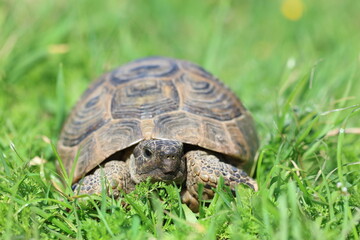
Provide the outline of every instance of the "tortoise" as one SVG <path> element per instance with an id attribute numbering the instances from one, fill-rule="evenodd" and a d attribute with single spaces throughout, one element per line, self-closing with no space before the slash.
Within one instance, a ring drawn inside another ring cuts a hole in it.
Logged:
<path id="1" fill-rule="evenodd" d="M 87 89 L 72 111 L 64 125 L 57 146 L 59 154 L 68 172 L 74 167 L 73 188 L 78 194 L 99 194 L 102 190 L 102 182 L 106 179 L 108 195 L 118 196 L 121 191 L 127 193 L 133 190 L 136 184 L 149 178 L 152 182 L 161 181 L 168 183 L 175 183 L 182 186 L 181 198 L 195 212 L 198 208 L 198 183 L 204 184 L 203 199 L 211 199 L 214 194 L 213 188 L 217 186 L 220 176 L 224 178 L 224 183 L 234 189 L 236 185 L 242 183 L 257 191 L 257 182 L 245 173 L 251 166 L 259 144 L 252 116 L 233 92 L 211 74 L 199 66 L 187 61 L 163 57 L 148 57 L 133 61 L 103 75 Z M 76 158 L 78 162 L 73 166 Z"/>

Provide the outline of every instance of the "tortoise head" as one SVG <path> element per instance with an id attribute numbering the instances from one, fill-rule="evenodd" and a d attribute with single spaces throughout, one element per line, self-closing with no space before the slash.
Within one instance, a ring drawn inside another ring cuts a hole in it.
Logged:
<path id="1" fill-rule="evenodd" d="M 182 142 L 170 140 L 164 140 L 153 139 L 149 140 L 142 140 L 134 149 L 133 154 L 131 157 L 129 166 L 132 179 L 137 183 L 144 181 L 149 177 L 154 182 L 158 181 L 169 182 L 182 183 L 186 176 L 186 167 L 185 160 L 183 157 L 183 146 Z"/>

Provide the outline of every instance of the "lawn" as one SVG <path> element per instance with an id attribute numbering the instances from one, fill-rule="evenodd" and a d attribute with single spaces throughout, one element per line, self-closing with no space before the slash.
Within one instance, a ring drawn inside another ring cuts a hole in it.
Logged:
<path id="1" fill-rule="evenodd" d="M 88 1 L 2 0 L 0 4 L 0 217 L 0 239 L 7 239 L 276 239 L 359 239 L 360 229 L 360 26 L 360 1 L 340 0 L 286 0 L 282 1 L 214 0 L 201 1 L 183 0 Z M 224 81 L 241 99 L 254 116 L 261 143 L 253 173 L 260 185 L 258 193 L 240 185 L 234 197 L 223 185 L 218 187 L 213 201 L 204 203 L 196 215 L 180 203 L 178 187 L 170 185 L 143 183 L 133 193 L 125 195 L 120 202 L 104 195 L 84 199 L 73 195 L 69 185 L 62 184 L 56 170 L 57 155 L 55 147 L 64 119 L 90 82 L 105 72 L 134 59 L 154 55 L 166 56 L 188 60 L 197 63 Z"/>

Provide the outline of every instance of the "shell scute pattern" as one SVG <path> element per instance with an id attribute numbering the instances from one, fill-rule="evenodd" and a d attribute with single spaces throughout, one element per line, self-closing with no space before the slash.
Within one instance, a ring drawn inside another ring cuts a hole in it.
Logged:
<path id="1" fill-rule="evenodd" d="M 111 101 L 111 112 L 114 119 L 127 118 L 148 119 L 160 114 L 172 111 L 178 110 L 179 106 L 179 98 L 177 90 L 172 81 L 165 81 L 157 79 L 140 79 L 132 84 L 123 86 L 123 87 L 117 89 Z"/>
<path id="2" fill-rule="evenodd" d="M 142 132 L 140 126 L 140 121 L 135 119 L 127 120 L 115 120 L 110 124 L 108 124 L 102 128 L 97 132 L 97 138 L 102 140 L 99 142 L 100 150 L 108 156 L 112 154 L 129 146 L 129 143 L 134 143 L 138 141 L 142 138 Z"/>
<path id="3" fill-rule="evenodd" d="M 182 90 L 181 92 L 183 100 L 183 110 L 197 115 L 219 120 L 222 121 L 230 120 L 240 116 L 244 110 L 244 107 L 239 103 L 237 99 L 231 96 L 230 92 L 221 85 L 215 78 L 213 82 L 208 81 L 210 79 L 202 79 L 198 77 L 200 76 L 195 77 L 191 74 L 185 73 L 179 80 L 178 78 L 177 84 Z"/>
<path id="4" fill-rule="evenodd" d="M 187 143 L 191 143 L 195 145 L 199 143 L 201 139 L 201 122 L 194 116 L 188 114 L 184 112 L 176 112 L 174 113 L 164 114 L 156 117 L 154 121 L 155 125 L 154 134 L 155 138 L 164 138 L 162 139 L 168 138 L 177 139 L 183 141 Z"/>
<path id="5" fill-rule="evenodd" d="M 246 146 L 246 140 L 241 132 L 238 128 L 236 124 L 237 123 L 231 122 L 226 125 L 226 126 L 230 135 L 231 140 L 234 145 L 235 145 L 234 148 L 237 149 L 238 152 L 247 158 L 251 157 L 249 154 L 248 148 Z"/>
<path id="6" fill-rule="evenodd" d="M 100 152 L 96 143 L 96 138 L 87 138 L 82 142 L 79 150 L 81 154 L 79 154 L 77 164 L 74 175 L 77 176 L 81 177 L 86 173 L 88 172 L 94 167 L 93 160 L 92 156 L 94 152 Z M 66 164 L 67 166 L 71 166 L 72 168 L 72 164 Z"/>
<path id="7" fill-rule="evenodd" d="M 213 148 L 217 149 L 221 146 L 218 146 L 219 144 L 228 146 L 231 145 L 230 139 L 228 139 L 228 137 L 223 133 L 226 133 L 226 128 L 225 130 L 224 125 L 217 122 L 209 119 L 210 120 L 205 120 L 203 121 L 204 125 L 204 139 L 208 139 L 209 141 L 209 148 Z M 211 144 L 215 144 L 212 147 Z"/>
<path id="8" fill-rule="evenodd" d="M 248 117 L 249 118 L 244 118 L 236 119 L 237 126 L 242 135 L 241 141 L 242 140 L 244 144 L 244 146 L 246 145 L 248 149 L 249 153 L 247 154 L 248 158 L 252 158 L 255 156 L 258 146 L 259 139 L 258 138 L 255 128 L 252 118 Z"/>
<path id="9" fill-rule="evenodd" d="M 99 100 L 107 94 L 105 88 L 99 88 L 91 92 L 93 93 L 88 93 L 86 100 L 79 103 L 73 112 L 67 123 L 65 125 L 63 129 L 63 137 L 62 141 L 64 146 L 72 147 L 77 145 L 83 141 L 86 138 L 103 126 L 107 124 L 110 120 L 108 115 L 103 113 L 107 112 L 106 102 Z"/>
<path id="10" fill-rule="evenodd" d="M 150 78 L 162 78 L 169 77 L 173 76 L 177 71 L 178 73 L 179 68 L 175 61 L 170 59 L 165 62 L 163 58 L 153 57 L 149 58 L 137 60 L 123 66 L 114 71 L 111 75 L 111 83 L 116 86 L 130 81 L 135 79 Z"/>
<path id="11" fill-rule="evenodd" d="M 71 169 L 75 156 L 79 151 L 79 159 L 75 171 L 74 182 L 82 176 L 97 166 L 110 155 L 129 147 L 144 139 L 171 139 L 198 146 L 237 158 L 241 162 L 245 162 L 252 158 L 258 145 L 256 135 L 250 115 L 236 96 L 217 79 L 199 66 L 185 61 L 159 57 L 152 57 L 131 62 L 106 74 L 91 85 L 74 108 L 62 131 L 58 145 L 59 153 L 68 169 Z"/>
<path id="12" fill-rule="evenodd" d="M 215 77 L 210 73 L 200 66 L 186 61 L 182 61 L 181 65 L 183 69 L 189 72 L 189 73 L 193 73 L 196 76 L 200 76 L 205 79 L 209 79 L 217 81 Z"/>

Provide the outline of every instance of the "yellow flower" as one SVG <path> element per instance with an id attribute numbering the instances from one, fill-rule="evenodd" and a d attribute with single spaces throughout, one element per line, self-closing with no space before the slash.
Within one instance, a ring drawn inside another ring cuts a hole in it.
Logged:
<path id="1" fill-rule="evenodd" d="M 66 44 L 51 44 L 53 45 L 49 45 L 47 51 L 51 54 L 64 54 L 68 52 L 69 50 L 69 46 Z"/>
<path id="2" fill-rule="evenodd" d="M 295 21 L 299 20 L 302 16 L 304 11 L 304 5 L 302 1 L 300 0 L 283 0 L 281 8 L 281 11 L 285 18 L 289 19 L 290 20 Z"/>

